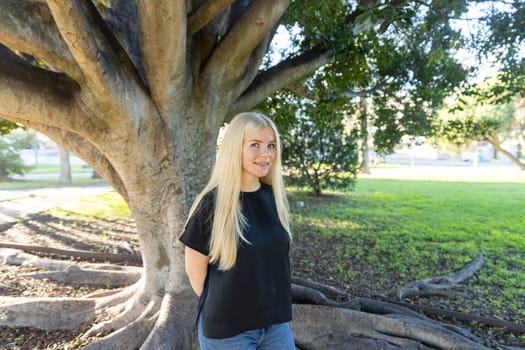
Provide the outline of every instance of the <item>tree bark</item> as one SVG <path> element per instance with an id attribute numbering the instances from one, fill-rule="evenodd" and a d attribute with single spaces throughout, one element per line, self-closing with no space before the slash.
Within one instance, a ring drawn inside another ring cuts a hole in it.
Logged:
<path id="1" fill-rule="evenodd" d="M 495 149 L 496 150 L 504 155 L 509 159 L 516 165 L 518 166 L 520 170 L 525 170 L 525 164 L 523 163 L 516 157 L 509 152 L 502 148 L 500 144 L 496 141 L 492 139 L 493 140 L 489 140 L 489 142 Z"/>

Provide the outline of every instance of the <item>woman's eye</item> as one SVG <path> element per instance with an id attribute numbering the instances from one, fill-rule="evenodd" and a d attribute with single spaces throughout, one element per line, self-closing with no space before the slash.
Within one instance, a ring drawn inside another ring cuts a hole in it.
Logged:
<path id="1" fill-rule="evenodd" d="M 269 144 L 268 147 L 268 149 L 275 149 L 276 147 L 276 145 L 274 144 Z"/>
<path id="2" fill-rule="evenodd" d="M 255 148 L 259 148 L 259 144 L 258 143 L 254 143 L 250 145 L 252 146 L 251 147 Z"/>

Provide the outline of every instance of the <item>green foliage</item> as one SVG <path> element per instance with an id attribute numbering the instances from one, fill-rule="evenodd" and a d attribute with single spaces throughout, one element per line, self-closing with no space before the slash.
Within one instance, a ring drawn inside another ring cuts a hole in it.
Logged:
<path id="1" fill-rule="evenodd" d="M 19 128 L 20 126 L 15 123 L 11 122 L 6 120 L 0 119 L 0 135 L 5 135 L 12 131 L 13 130 Z"/>
<path id="2" fill-rule="evenodd" d="M 438 122 L 439 126 L 438 134 L 445 138 L 449 142 L 455 144 L 458 148 L 467 145 L 473 141 L 479 141 L 492 140 L 501 129 L 501 123 L 495 119 L 486 119 L 472 116 L 468 116 L 461 119 L 452 119 Z"/>
<path id="3" fill-rule="evenodd" d="M 66 209 L 56 208 L 49 210 L 49 214 L 56 216 L 64 216 L 65 213 L 70 219 L 76 218 L 80 220 L 89 219 L 101 219 L 105 220 L 126 219 L 131 219 L 132 217 L 131 213 L 127 204 L 119 194 L 115 192 L 109 192 L 107 193 L 87 198 L 82 198 L 78 201 L 74 203 L 70 203 Z"/>
<path id="4" fill-rule="evenodd" d="M 26 133 L 10 133 L 0 138 L 0 178 L 6 178 L 10 175 L 17 174 L 23 174 L 30 170 L 30 167 L 25 165 L 19 154 L 19 150 L 28 147 L 31 143 L 34 137 L 34 135 Z"/>
<path id="5" fill-rule="evenodd" d="M 381 154 L 391 153 L 405 135 L 429 136 L 432 130 L 432 122 L 444 99 L 464 83 L 469 73 L 454 57 L 456 47 L 462 43 L 461 35 L 449 25 L 449 16 L 454 17 L 460 16 L 464 11 L 464 4 L 457 2 L 433 2 L 431 7 L 414 18 L 412 26 L 400 28 L 394 27 L 386 38 L 381 38 L 377 60 L 376 73 L 389 83 L 380 89 L 372 96 L 375 109 L 374 125 L 377 130 L 374 136 L 376 151 Z"/>
<path id="6" fill-rule="evenodd" d="M 308 186 L 316 195 L 320 195 L 323 189 L 332 188 L 346 188 L 353 183 L 357 169 L 357 149 L 355 132 L 345 129 L 343 108 L 336 101 L 326 100 L 314 102 L 301 99 L 288 93 L 284 93 L 269 100 L 264 107 L 267 110 L 273 110 L 272 115 L 282 135 L 283 152 L 283 162 L 289 183 L 302 186 Z"/>
<path id="7" fill-rule="evenodd" d="M 464 146 L 474 141 L 495 141 L 499 143 L 513 129 L 515 110 L 514 105 L 510 103 L 502 104 L 489 104 L 480 100 L 480 96 L 463 95 L 459 97 L 455 103 L 445 106 L 441 113 L 441 118 L 434 121 L 434 128 L 435 138 L 439 139 L 443 139 L 455 145 L 460 149 Z M 479 91 L 490 91 L 495 84 L 484 82 L 475 88 Z"/>
<path id="8" fill-rule="evenodd" d="M 478 90 L 472 92 L 479 95 L 485 100 L 489 100 L 493 103 L 507 103 L 517 95 L 525 96 L 525 58 L 523 54 L 525 39 L 523 32 L 525 25 L 525 1 L 511 1 L 507 2 L 495 1 L 489 1 L 488 9 L 481 18 L 482 26 L 472 42 L 473 48 L 477 50 L 479 57 L 491 59 L 495 56 L 500 67 L 497 83 L 493 85 L 487 90 Z M 473 3 L 484 1 L 478 0 Z"/>
<path id="9" fill-rule="evenodd" d="M 466 4 L 461 1 L 436 1 L 428 3 L 403 1 L 392 3 L 368 2 L 356 7 L 345 1 L 329 1 L 320 3 L 316 1 L 298 2 L 294 1 L 285 17 L 284 24 L 295 32 L 293 41 L 296 53 L 320 46 L 332 49 L 335 55 L 333 61 L 304 82 L 305 87 L 316 94 L 318 100 L 336 100 L 345 97 L 349 116 L 363 98 L 371 98 L 373 104 L 368 117 L 370 126 L 375 132 L 373 139 L 377 153 L 389 154 L 405 135 L 425 136 L 431 133 L 432 122 L 445 97 L 462 85 L 469 73 L 454 57 L 454 53 L 463 42 L 459 32 L 450 26 L 450 18 L 459 18 L 466 10 Z M 353 34 L 356 28 L 369 22 L 375 30 L 365 31 L 358 35 Z"/>

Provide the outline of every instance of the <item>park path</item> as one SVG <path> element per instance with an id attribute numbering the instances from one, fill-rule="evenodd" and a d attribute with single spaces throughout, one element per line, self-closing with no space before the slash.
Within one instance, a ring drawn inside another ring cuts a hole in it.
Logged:
<path id="1" fill-rule="evenodd" d="M 68 204 L 80 198 L 94 196 L 111 191 L 112 189 L 109 185 L 103 184 L 95 184 L 97 185 L 73 186 L 57 186 L 41 188 L 4 190 L 0 190 L 0 227 L 28 217 L 34 214 L 53 208 L 60 207 L 64 207 Z"/>

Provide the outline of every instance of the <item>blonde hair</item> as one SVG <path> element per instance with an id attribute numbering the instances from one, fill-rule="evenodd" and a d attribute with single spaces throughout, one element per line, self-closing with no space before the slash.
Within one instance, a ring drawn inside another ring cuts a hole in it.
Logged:
<path id="1" fill-rule="evenodd" d="M 214 216 L 209 247 L 209 258 L 211 263 L 217 263 L 220 270 L 227 270 L 233 267 L 236 261 L 238 247 L 240 239 L 248 242 L 243 235 L 243 230 L 247 224 L 246 219 L 242 214 L 240 201 L 242 166 L 242 153 L 243 141 L 252 134 L 268 127 L 272 128 L 276 138 L 276 156 L 273 164 L 268 174 L 259 180 L 264 183 L 272 186 L 278 216 L 283 227 L 290 235 L 288 202 L 287 202 L 281 170 L 281 145 L 278 132 L 273 121 L 263 114 L 254 112 L 247 112 L 236 115 L 229 124 L 224 134 L 222 144 L 219 149 L 218 155 L 209 181 L 195 200 L 189 212 L 188 219 L 194 214 L 204 196 L 211 191 L 215 191 Z"/>

